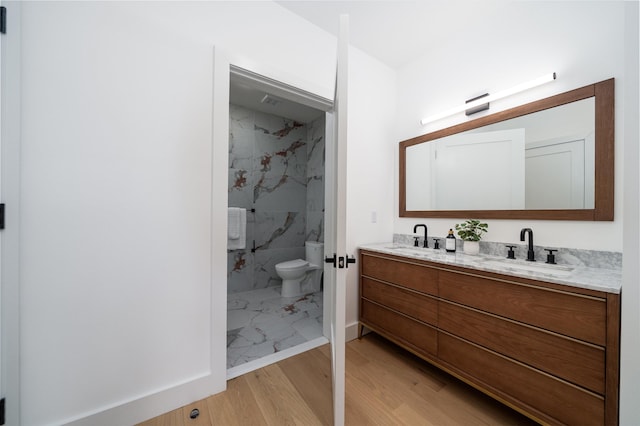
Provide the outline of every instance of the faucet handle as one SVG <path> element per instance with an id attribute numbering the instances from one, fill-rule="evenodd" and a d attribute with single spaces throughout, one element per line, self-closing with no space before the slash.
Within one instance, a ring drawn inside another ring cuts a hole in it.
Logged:
<path id="1" fill-rule="evenodd" d="M 440 239 L 438 238 L 433 238 L 434 244 L 434 249 L 438 250 L 440 247 L 439 248 L 439 243 Z"/>
<path id="2" fill-rule="evenodd" d="M 515 254 L 514 250 L 516 246 L 514 245 L 507 245 L 505 246 L 509 248 L 507 256 L 508 259 L 515 259 Z"/>
<path id="3" fill-rule="evenodd" d="M 555 259 L 555 257 L 553 253 L 559 251 L 556 249 L 544 249 L 548 252 L 546 263 L 551 264 L 556 264 Z"/>
<path id="4" fill-rule="evenodd" d="M 419 247 L 419 237 L 417 236 L 412 237 L 414 238 L 414 245 L 415 247 Z"/>

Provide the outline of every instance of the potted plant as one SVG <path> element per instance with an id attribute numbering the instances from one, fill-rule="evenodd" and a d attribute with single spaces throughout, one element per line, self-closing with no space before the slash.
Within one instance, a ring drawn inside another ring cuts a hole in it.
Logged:
<path id="1" fill-rule="evenodd" d="M 455 227 L 459 237 L 464 241 L 463 249 L 465 253 L 475 255 L 479 253 L 479 241 L 481 240 L 483 233 L 487 232 L 488 228 L 488 223 L 482 223 L 478 220 L 470 219 L 460 224 L 456 224 Z"/>

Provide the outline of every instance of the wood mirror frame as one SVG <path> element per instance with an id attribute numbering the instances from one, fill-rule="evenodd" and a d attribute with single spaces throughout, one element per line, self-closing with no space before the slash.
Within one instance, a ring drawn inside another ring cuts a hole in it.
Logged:
<path id="1" fill-rule="evenodd" d="M 400 142 L 399 147 L 399 217 L 444 218 L 515 219 L 596 221 L 612 221 L 614 217 L 614 168 L 615 164 L 614 153 L 614 78 L 607 80 L 513 108 Z M 595 97 L 595 201 L 593 209 L 503 210 L 421 210 L 407 211 L 406 206 L 406 147 L 433 140 L 522 116 L 591 97 Z"/>

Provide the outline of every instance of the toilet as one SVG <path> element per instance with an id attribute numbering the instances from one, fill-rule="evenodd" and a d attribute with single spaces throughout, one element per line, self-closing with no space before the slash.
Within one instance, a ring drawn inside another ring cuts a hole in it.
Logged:
<path id="1" fill-rule="evenodd" d="M 305 244 L 306 260 L 298 259 L 283 262 L 276 264 L 275 268 L 278 275 L 282 280 L 282 284 L 281 297 L 295 297 L 304 294 L 319 291 L 323 269 L 323 243 L 311 241 L 307 241 Z"/>

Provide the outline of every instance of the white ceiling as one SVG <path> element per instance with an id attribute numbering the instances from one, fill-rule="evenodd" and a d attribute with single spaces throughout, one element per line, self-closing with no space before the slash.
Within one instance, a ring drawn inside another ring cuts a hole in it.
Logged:
<path id="1" fill-rule="evenodd" d="M 276 3 L 323 29 L 337 36 L 340 14 L 349 14 L 349 39 L 350 43 L 394 69 L 401 67 L 416 57 L 426 55 L 429 50 L 440 46 L 453 38 L 467 36 L 490 25 L 492 21 L 504 19 L 503 8 L 508 0 L 369 0 L 319 1 L 277 0 Z"/>
<path id="2" fill-rule="evenodd" d="M 275 0 L 278 4 L 315 25 L 337 36 L 339 28 L 339 15 L 349 14 L 349 42 L 353 45 L 394 69 L 401 67 L 415 58 L 428 54 L 429 50 L 438 48 L 457 37 L 467 37 L 475 30 L 481 30 L 493 21 L 505 19 L 502 7 L 511 0 L 354 0 L 332 1 L 310 0 Z M 307 123 L 325 113 L 284 100 L 275 106 L 261 102 L 266 92 L 249 88 L 232 80 L 231 93 L 231 101 L 235 104 Z"/>

